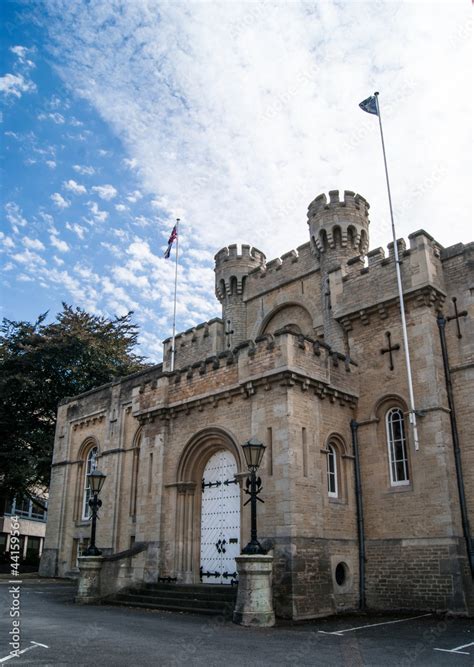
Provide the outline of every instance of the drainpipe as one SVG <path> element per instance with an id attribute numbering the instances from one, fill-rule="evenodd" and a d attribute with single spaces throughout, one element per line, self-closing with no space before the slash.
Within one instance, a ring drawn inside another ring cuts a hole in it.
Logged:
<path id="1" fill-rule="evenodd" d="M 466 543 L 468 558 L 471 572 L 471 576 L 474 576 L 474 557 L 471 539 L 464 484 L 458 431 L 457 426 L 452 383 L 448 355 L 445 330 L 446 323 L 446 319 L 442 313 L 438 312 L 437 320 L 440 336 L 445 378 L 446 387 L 448 402 L 455 463 L 458 490 L 464 538 Z"/>
<path id="2" fill-rule="evenodd" d="M 364 610 L 366 606 L 365 585 L 365 545 L 364 524 L 361 483 L 360 466 L 358 442 L 358 429 L 359 425 L 357 421 L 353 419 L 350 423 L 352 438 L 352 444 L 354 459 L 355 486 L 357 517 L 358 546 L 359 548 L 359 609 Z"/>

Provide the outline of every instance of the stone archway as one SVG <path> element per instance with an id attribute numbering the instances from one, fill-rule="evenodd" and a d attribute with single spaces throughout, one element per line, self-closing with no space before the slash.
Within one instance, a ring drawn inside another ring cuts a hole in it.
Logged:
<path id="1" fill-rule="evenodd" d="M 202 580 L 200 576 L 201 560 L 201 518 L 203 482 L 204 472 L 208 463 L 214 455 L 220 452 L 228 452 L 232 457 L 235 463 L 237 479 L 242 476 L 242 455 L 234 437 L 224 429 L 216 427 L 205 429 L 196 434 L 185 446 L 178 465 L 176 486 L 177 494 L 175 534 L 175 557 L 174 570 L 179 581 L 186 583 L 198 583 Z M 239 497 L 239 510 L 241 502 Z M 240 532 L 238 536 L 240 544 Z M 222 485 L 225 480 L 221 479 Z"/>
<path id="2" fill-rule="evenodd" d="M 268 313 L 260 323 L 256 323 L 257 329 L 252 332 L 256 335 L 262 335 L 274 332 L 279 329 L 288 328 L 303 334 L 309 337 L 314 337 L 314 323 L 311 314 L 303 304 L 293 300 L 279 304 L 269 313 Z"/>

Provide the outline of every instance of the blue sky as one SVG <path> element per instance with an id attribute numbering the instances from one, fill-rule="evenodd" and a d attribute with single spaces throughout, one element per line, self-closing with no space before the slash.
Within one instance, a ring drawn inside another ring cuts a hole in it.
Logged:
<path id="1" fill-rule="evenodd" d="M 269 259 L 307 241 L 306 207 L 321 192 L 336 188 L 357 190 L 371 202 L 371 248 L 390 242 L 390 230 L 376 118 L 359 111 L 357 103 L 377 89 L 381 94 L 399 237 L 423 227 L 444 245 L 471 240 L 470 147 L 470 4 L 466 2 L 354 2 L 164 3 L 148 0 L 121 1 L 51 0 L 43 2 L 3 2 L 0 75 L 2 123 L 1 315 L 12 319 L 33 319 L 42 311 L 58 312 L 62 300 L 108 316 L 133 310 L 141 329 L 140 351 L 156 361 L 161 359 L 161 342 L 171 332 L 173 263 L 162 256 L 175 216 L 182 218 L 178 330 L 220 314 L 213 287 L 213 254 L 230 242 L 248 242 L 262 249 Z"/>

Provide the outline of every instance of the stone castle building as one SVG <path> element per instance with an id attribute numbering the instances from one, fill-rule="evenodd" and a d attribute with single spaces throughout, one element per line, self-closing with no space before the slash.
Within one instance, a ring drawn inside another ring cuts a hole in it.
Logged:
<path id="1" fill-rule="evenodd" d="M 369 203 L 351 191 L 317 196 L 308 208 L 309 242 L 267 263 L 264 253 L 247 245 L 222 248 L 215 257 L 216 291 L 223 315 L 176 336 L 176 370 L 170 372 L 171 340 L 164 341 L 164 364 L 64 401 L 59 407 L 42 574 L 69 576 L 77 572 L 77 556 L 89 536 L 87 471 L 96 464 L 105 474 L 97 544 L 107 554 L 120 553 L 139 543 L 144 549 L 126 562 L 126 581 L 138 583 L 169 576 L 180 582 L 228 584 L 236 577 L 234 559 L 249 539 L 249 507 L 244 508 L 246 472 L 241 445 L 253 435 L 267 445 L 260 472 L 263 503 L 258 506 L 259 538 L 274 557 L 273 588 L 276 613 L 281 617 L 304 619 L 367 605 L 374 609 L 423 609 L 474 612 L 470 524 L 474 523 L 474 413 L 473 244 L 444 248 L 422 229 L 409 235 L 409 247 L 398 240 L 405 300 L 420 445 L 415 449 L 408 417 L 408 393 L 393 248 L 369 250 Z"/>

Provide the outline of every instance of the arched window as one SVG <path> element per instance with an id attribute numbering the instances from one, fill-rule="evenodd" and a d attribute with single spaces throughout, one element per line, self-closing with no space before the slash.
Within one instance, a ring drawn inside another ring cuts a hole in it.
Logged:
<path id="1" fill-rule="evenodd" d="M 232 295 L 236 295 L 237 294 L 238 286 L 237 277 L 235 276 L 231 276 L 229 281 L 230 287 L 230 292 Z"/>
<path id="2" fill-rule="evenodd" d="M 390 467 L 390 478 L 392 486 L 404 485 L 409 484 L 409 474 L 407 448 L 403 411 L 400 408 L 396 407 L 390 409 L 386 414 L 386 430 Z"/>
<path id="3" fill-rule="evenodd" d="M 337 498 L 339 490 L 338 487 L 338 470 L 337 451 L 333 444 L 329 444 L 327 448 L 327 480 L 328 496 L 330 497 Z"/>
<path id="4" fill-rule="evenodd" d="M 91 490 L 89 484 L 88 476 L 92 471 L 96 469 L 97 465 L 98 448 L 95 446 L 88 451 L 85 463 L 84 486 L 83 500 L 82 517 L 85 520 L 89 519 L 90 515 L 89 500 L 91 496 Z"/>

